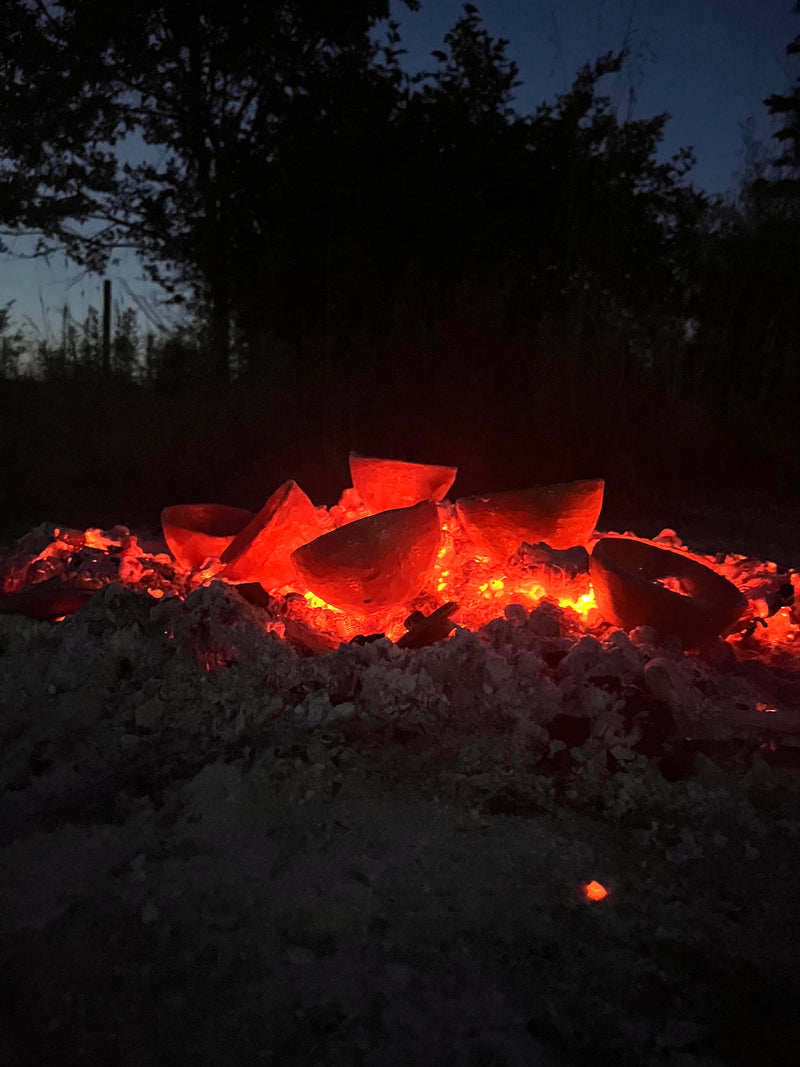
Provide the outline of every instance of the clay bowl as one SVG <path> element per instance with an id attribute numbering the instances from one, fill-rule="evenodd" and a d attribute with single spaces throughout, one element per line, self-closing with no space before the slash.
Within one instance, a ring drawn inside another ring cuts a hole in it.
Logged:
<path id="1" fill-rule="evenodd" d="M 353 485 L 364 504 L 374 513 L 389 509 L 409 507 L 426 500 L 441 501 L 452 485 L 457 473 L 457 467 L 422 464 L 390 459 L 367 457 L 351 452 L 349 456 L 349 464 Z"/>
<path id="2" fill-rule="evenodd" d="M 746 598 L 731 582 L 704 565 L 686 556 L 633 539 L 608 537 L 597 541 L 591 556 L 590 573 L 597 605 L 605 619 L 626 630 L 647 624 L 664 635 L 678 635 L 685 649 L 699 648 L 738 620 L 746 604 Z M 664 578 L 684 591 L 678 592 L 659 583 Z"/>
<path id="3" fill-rule="evenodd" d="M 517 550 L 523 542 L 534 544 L 544 542 L 554 549 L 563 549 L 586 544 L 593 533 L 602 508 L 604 485 L 602 478 L 536 487 L 530 489 L 463 498 L 456 502 L 457 513 L 465 531 L 479 550 L 497 562 L 505 563 Z"/>
<path id="4" fill-rule="evenodd" d="M 410 508 L 385 510 L 378 514 L 354 521 L 319 537 L 294 551 L 291 558 L 297 571 L 314 594 L 335 607 L 361 615 L 370 615 L 395 606 L 407 604 L 420 590 L 435 559 L 440 539 L 440 529 L 437 508 L 433 502 L 424 502 Z"/>
<path id="5" fill-rule="evenodd" d="M 176 505 L 167 507 L 161 512 L 161 526 L 167 546 L 178 564 L 189 571 L 201 565 L 207 558 L 220 556 L 237 535 L 253 517 L 253 513 L 248 510 L 225 505 L 206 503 L 202 504 Z"/>

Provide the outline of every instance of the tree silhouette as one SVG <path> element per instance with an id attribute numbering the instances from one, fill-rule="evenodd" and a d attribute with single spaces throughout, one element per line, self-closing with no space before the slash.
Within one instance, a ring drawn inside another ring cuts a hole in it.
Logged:
<path id="1" fill-rule="evenodd" d="M 12 327 L 10 315 L 13 300 L 0 308 L 0 380 L 13 378 L 18 374 L 20 361 L 24 351 L 24 343 L 20 332 Z"/>
<path id="2" fill-rule="evenodd" d="M 715 233 L 698 243 L 695 303 L 699 320 L 703 323 L 698 340 L 704 348 L 703 387 L 708 395 L 727 397 L 739 417 L 746 417 L 787 438 L 794 432 L 794 419 L 784 399 L 797 394 L 800 384 L 800 306 L 796 291 L 796 267 L 800 253 L 800 77 L 787 93 L 771 95 L 763 102 L 772 116 L 782 116 L 782 125 L 775 135 L 781 147 L 780 155 L 765 164 L 756 178 L 743 184 L 738 211 L 728 211 Z M 800 54 L 800 37 L 787 45 L 787 54 Z"/>
<path id="3" fill-rule="evenodd" d="M 53 248 L 53 241 L 91 269 L 103 269 L 108 252 L 91 239 L 97 213 L 106 214 L 115 186 L 117 160 L 112 148 L 119 135 L 119 119 L 111 91 L 98 76 L 99 58 L 90 52 L 73 54 L 67 32 L 68 16 L 53 14 L 57 9 L 33 0 L 9 0 L 0 7 L 0 223 L 7 235 L 23 230 L 38 236 L 37 253 Z"/>
<path id="4" fill-rule="evenodd" d="M 4 155 L 2 214 L 8 222 L 60 239 L 78 261 L 100 270 L 114 247 L 131 243 L 141 251 L 152 276 L 176 292 L 186 287 L 207 305 L 217 379 L 227 381 L 236 278 L 252 255 L 252 243 L 270 244 L 276 207 L 285 198 L 283 156 L 293 152 L 294 142 L 314 136 L 316 119 L 353 92 L 354 78 L 364 92 L 366 71 L 377 49 L 369 37 L 370 28 L 389 12 L 386 0 L 353 0 L 335 6 L 307 0 L 266 3 L 205 0 L 189 6 L 179 0 L 118 6 L 95 0 L 66 0 L 55 8 L 35 0 L 8 0 L 0 24 L 0 65 Z M 127 163 L 119 175 L 111 148 L 126 139 L 139 138 L 146 148 L 142 159 Z M 42 99 L 53 99 L 43 129 L 31 137 L 32 117 L 39 116 Z M 72 230 L 70 218 L 84 224 Z"/>
<path id="5" fill-rule="evenodd" d="M 778 212 L 800 212 L 800 75 L 793 87 L 785 93 L 771 95 L 764 102 L 771 116 L 781 116 L 782 124 L 774 135 L 781 146 L 781 154 L 771 162 L 777 176 L 772 179 L 763 177 L 753 182 L 748 191 L 751 201 L 760 203 L 765 209 L 768 202 L 777 203 Z M 800 35 L 786 46 L 787 55 L 800 55 Z"/>
<path id="6" fill-rule="evenodd" d="M 410 77 L 401 67 L 402 41 L 386 0 L 196 0 L 157 0 L 114 6 L 103 0 L 6 0 L 0 7 L 0 228 L 39 234 L 38 249 L 61 247 L 90 270 L 102 271 L 117 246 L 135 246 L 150 272 L 187 309 L 187 323 L 171 337 L 147 338 L 141 353 L 131 313 L 118 314 L 113 352 L 114 383 L 92 381 L 100 360 L 99 317 L 92 308 L 82 328 L 65 315 L 60 345 L 41 345 L 39 374 L 59 381 L 48 397 L 85 394 L 136 377 L 140 418 L 160 421 L 166 452 L 184 432 L 203 455 L 217 437 L 243 452 L 268 429 L 277 437 L 353 444 L 377 426 L 380 441 L 407 442 L 440 423 L 442 442 L 457 436 L 489 469 L 504 438 L 513 461 L 524 430 L 564 477 L 568 456 L 615 459 L 634 450 L 669 467 L 678 426 L 692 462 L 716 432 L 736 437 L 756 408 L 760 423 L 797 435 L 781 397 L 798 393 L 798 303 L 793 289 L 798 247 L 798 87 L 766 101 L 781 125 L 781 154 L 735 205 L 721 205 L 691 186 L 692 152 L 660 156 L 667 114 L 634 121 L 620 116 L 602 89 L 629 61 L 621 51 L 580 68 L 569 90 L 525 115 L 514 109 L 518 72 L 504 39 L 489 35 L 474 4 L 467 4 L 424 70 Z M 7 314 L 0 317 L 4 374 L 18 366 Z M 219 449 L 218 468 L 229 478 L 230 462 Z M 751 434 L 746 454 L 759 454 Z"/>
<path id="7" fill-rule="evenodd" d="M 355 0 L 335 5 L 303 0 L 186 3 L 176 0 L 117 6 L 101 0 L 66 0 L 57 7 L 35 0 L 9 0 L 2 15 L 6 36 L 0 39 L 1 108 L 10 125 L 0 133 L 6 164 L 0 175 L 8 220 L 62 242 L 79 261 L 100 270 L 115 246 L 137 246 L 152 276 L 201 312 L 216 381 L 227 382 L 234 362 L 238 371 L 258 365 L 283 341 L 317 333 L 325 338 L 320 362 L 331 384 L 337 380 L 335 336 L 385 320 L 409 280 L 435 296 L 470 279 L 498 287 L 530 318 L 580 297 L 589 328 L 614 315 L 619 322 L 675 313 L 689 234 L 704 203 L 684 182 L 692 158 L 683 152 L 666 164 L 655 159 L 666 117 L 621 123 L 597 84 L 619 70 L 626 57 L 609 55 L 580 71 L 570 91 L 526 117 L 512 109 L 519 72 L 506 53 L 508 41 L 491 38 L 471 3 L 446 35 L 434 69 L 409 79 L 398 65 L 403 42 L 391 21 L 381 42 L 372 33 L 389 6 L 380 0 Z M 44 91 L 53 97 L 42 138 L 33 123 Z M 120 167 L 114 149 L 127 153 Z"/>
<path id="8" fill-rule="evenodd" d="M 123 381 L 131 381 L 135 379 L 137 370 L 139 340 L 136 313 L 133 308 L 122 308 L 118 303 L 115 307 L 114 322 L 114 329 L 111 354 L 111 369 L 114 376 Z"/>

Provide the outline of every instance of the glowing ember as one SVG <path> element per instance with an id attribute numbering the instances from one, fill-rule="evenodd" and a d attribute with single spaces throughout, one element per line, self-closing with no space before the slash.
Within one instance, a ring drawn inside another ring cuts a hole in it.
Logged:
<path id="1" fill-rule="evenodd" d="M 582 891 L 585 898 L 590 901 L 599 901 L 604 899 L 609 895 L 609 891 L 600 883 L 596 880 L 592 880 L 582 886 Z"/>
<path id="2" fill-rule="evenodd" d="M 89 528 L 84 533 L 84 539 L 87 547 L 106 551 L 115 544 L 112 538 L 104 535 L 103 531 L 97 528 Z"/>

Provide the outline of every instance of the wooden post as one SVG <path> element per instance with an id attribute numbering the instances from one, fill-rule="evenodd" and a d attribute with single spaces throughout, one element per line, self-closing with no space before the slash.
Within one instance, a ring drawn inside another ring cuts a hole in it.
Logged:
<path id="1" fill-rule="evenodd" d="M 111 292 L 112 284 L 110 280 L 106 279 L 103 285 L 103 311 L 102 334 L 102 373 L 103 377 L 108 378 L 110 374 L 110 336 L 111 314 Z"/>

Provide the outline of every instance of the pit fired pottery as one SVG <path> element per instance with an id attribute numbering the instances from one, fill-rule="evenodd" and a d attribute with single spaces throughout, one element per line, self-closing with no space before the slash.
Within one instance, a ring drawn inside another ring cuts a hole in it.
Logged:
<path id="1" fill-rule="evenodd" d="M 457 513 L 466 533 L 481 552 L 496 562 L 504 563 L 517 551 L 522 543 L 535 544 L 543 542 L 555 549 L 566 549 L 587 543 L 593 533 L 602 508 L 604 485 L 602 478 L 536 487 L 529 489 L 462 498 L 456 502 Z"/>
<path id="2" fill-rule="evenodd" d="M 292 561 L 311 592 L 332 606 L 363 615 L 370 615 L 407 602 L 420 591 L 435 560 L 440 540 L 440 528 L 437 507 L 433 502 L 424 502 L 409 508 L 393 509 L 345 524 L 292 552 Z"/>
<path id="3" fill-rule="evenodd" d="M 374 513 L 390 509 L 409 507 L 426 500 L 441 501 L 452 485 L 457 473 L 456 467 L 425 464 L 363 456 L 351 451 L 348 458 L 353 485 L 364 504 Z"/>
<path id="4" fill-rule="evenodd" d="M 161 515 L 162 530 L 168 547 L 179 566 L 187 570 L 192 570 L 200 566 L 207 558 L 220 556 L 237 535 L 253 517 L 253 513 L 245 509 L 213 503 L 174 505 L 163 509 Z"/>
<path id="5" fill-rule="evenodd" d="M 265 590 L 275 590 L 293 580 L 296 575 L 290 556 L 292 551 L 320 533 L 321 527 L 314 504 L 294 480 L 288 480 L 275 490 L 258 513 L 253 517 L 221 554 L 221 562 L 226 565 L 219 577 L 232 582 L 258 582 Z"/>
<path id="6" fill-rule="evenodd" d="M 685 650 L 698 648 L 723 632 L 739 618 L 746 605 L 746 598 L 732 583 L 709 568 L 689 557 L 630 538 L 606 537 L 595 543 L 590 562 L 590 573 L 598 609 L 607 620 L 627 631 L 646 624 L 665 635 L 678 635 Z M 662 579 L 672 580 L 682 588 L 683 594 L 660 583 Z"/>

